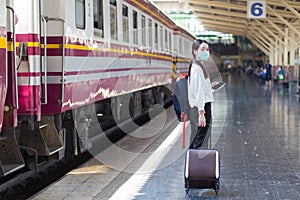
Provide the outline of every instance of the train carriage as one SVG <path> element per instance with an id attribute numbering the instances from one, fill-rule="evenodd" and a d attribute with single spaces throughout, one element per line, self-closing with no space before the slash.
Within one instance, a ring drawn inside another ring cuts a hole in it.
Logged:
<path id="1" fill-rule="evenodd" d="M 10 90 L 18 106 L 14 108 L 10 119 L 4 117 L 2 121 L 13 122 L 14 131 L 10 134 L 17 136 L 17 142 L 20 149 L 25 149 L 22 156 L 32 156 L 36 153 L 41 157 L 50 157 L 70 159 L 74 156 L 74 152 L 83 151 L 91 147 L 92 137 L 100 133 L 94 128 L 80 130 L 80 127 L 90 127 L 85 123 L 98 123 L 104 118 L 112 118 L 115 123 L 123 121 L 141 114 L 153 104 L 163 104 L 164 100 L 170 97 L 171 85 L 178 73 L 186 72 L 190 56 L 190 50 L 194 37 L 175 23 L 149 1 L 139 0 L 134 1 L 124 0 L 18 0 L 8 1 L 18 20 L 6 34 L 13 36 L 11 42 L 15 47 L 15 51 L 6 59 L 8 63 L 14 63 L 16 72 L 12 69 L 7 70 L 13 73 L 9 78 L 18 86 Z M 0 48 L 5 49 L 4 39 L 0 39 Z M 1 109 L 1 113 L 5 113 L 2 100 Z M 1 79 L 1 86 L 4 86 L 5 79 Z M 2 61 L 0 67 L 6 68 Z"/>

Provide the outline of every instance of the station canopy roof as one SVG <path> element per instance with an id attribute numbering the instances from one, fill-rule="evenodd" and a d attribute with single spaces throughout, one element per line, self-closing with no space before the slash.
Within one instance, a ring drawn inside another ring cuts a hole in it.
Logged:
<path id="1" fill-rule="evenodd" d="M 200 20 L 206 30 L 217 31 L 225 33 L 229 33 L 238 36 L 243 36 L 252 39 L 258 36 L 262 39 L 265 38 L 271 39 L 278 38 L 279 35 L 284 36 L 287 27 L 289 32 L 294 32 L 299 41 L 300 35 L 300 0 L 266 0 L 265 3 L 265 18 L 248 18 L 247 12 L 248 14 L 247 0 L 186 0 L 188 3 L 190 8 L 193 12 Z"/>

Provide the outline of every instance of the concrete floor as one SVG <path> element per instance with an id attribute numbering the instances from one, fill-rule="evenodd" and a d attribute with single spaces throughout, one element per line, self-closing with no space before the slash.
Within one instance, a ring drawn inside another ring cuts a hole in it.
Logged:
<path id="1" fill-rule="evenodd" d="M 181 126 L 176 119 L 168 123 L 168 128 L 163 131 L 171 135 L 162 138 L 158 137 L 154 140 L 151 135 L 150 147 L 144 148 L 139 152 L 155 152 L 164 145 L 163 151 L 156 156 L 144 154 L 131 159 L 131 163 L 141 163 L 133 168 L 124 166 L 124 170 L 117 169 L 116 167 L 103 164 L 102 160 L 93 159 L 89 164 L 84 165 L 67 175 L 58 182 L 36 195 L 31 199 L 78 199 L 82 200 L 91 199 L 133 199 L 142 200 L 189 199 L 193 200 L 204 199 L 300 199 L 300 190 L 300 98 L 296 94 L 295 86 L 292 82 L 289 89 L 283 88 L 280 83 L 268 88 L 263 81 L 245 74 L 227 74 L 222 77 L 227 86 L 214 93 L 215 101 L 212 105 L 213 109 L 213 120 L 211 134 L 212 148 L 219 149 L 221 164 L 220 182 L 221 184 L 219 194 L 215 195 L 214 190 L 200 189 L 191 189 L 189 195 L 185 194 L 183 178 L 184 160 L 184 153 L 186 148 L 182 148 Z M 126 146 L 126 151 L 130 151 L 130 145 L 135 149 L 139 149 L 139 142 L 128 140 L 120 143 Z M 175 130 L 179 130 L 178 134 L 171 137 Z M 145 138 L 141 144 L 146 145 Z M 147 166 L 154 170 L 147 170 Z M 187 137 L 186 146 L 189 142 Z M 186 131 L 189 132 L 189 125 Z M 83 169 L 87 169 L 86 174 Z"/>

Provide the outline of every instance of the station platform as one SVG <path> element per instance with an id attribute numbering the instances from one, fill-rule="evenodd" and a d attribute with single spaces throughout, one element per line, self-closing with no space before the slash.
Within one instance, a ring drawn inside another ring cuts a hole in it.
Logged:
<path id="1" fill-rule="evenodd" d="M 183 176 L 185 152 L 189 143 L 189 126 L 188 122 L 186 140 L 183 147 L 182 123 L 177 122 L 172 106 L 157 116 L 153 117 L 152 121 L 137 129 L 133 134 L 120 140 L 114 147 L 110 147 L 48 187 L 29 199 L 38 200 L 103 200 L 107 199 L 126 200 L 133 199 L 138 200 L 195 199 L 300 199 L 300 98 L 296 93 L 295 85 L 291 83 L 289 88 L 285 88 L 280 84 L 275 84 L 271 87 L 267 87 L 263 81 L 254 77 L 244 74 L 233 73 L 222 75 L 226 86 L 213 94 L 215 99 L 212 105 L 213 113 L 213 120 L 211 130 L 211 147 L 219 150 L 221 167 L 220 176 L 220 191 L 216 196 L 214 190 L 204 189 L 191 189 L 188 197 L 185 192 Z"/>

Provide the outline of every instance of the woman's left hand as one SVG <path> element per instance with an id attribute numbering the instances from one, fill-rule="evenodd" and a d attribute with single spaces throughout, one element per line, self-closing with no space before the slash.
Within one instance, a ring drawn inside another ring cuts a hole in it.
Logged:
<path id="1" fill-rule="evenodd" d="M 205 127 L 206 125 L 206 119 L 204 114 L 200 114 L 199 117 L 198 122 L 198 126 L 201 127 Z"/>

